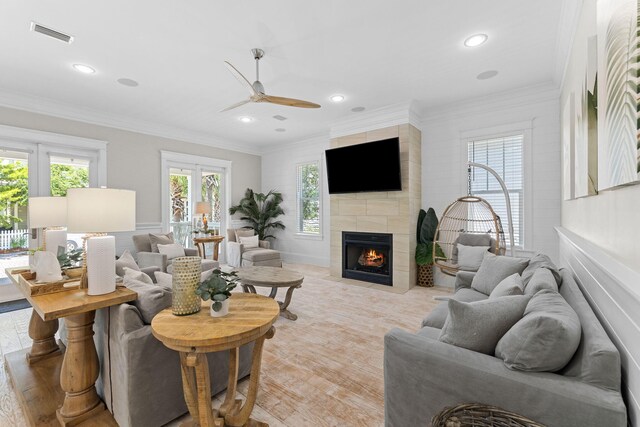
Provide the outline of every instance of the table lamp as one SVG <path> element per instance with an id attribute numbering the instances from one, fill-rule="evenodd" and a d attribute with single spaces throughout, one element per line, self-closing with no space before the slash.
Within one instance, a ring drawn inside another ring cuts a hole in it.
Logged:
<path id="1" fill-rule="evenodd" d="M 115 237 L 105 234 L 111 232 L 135 231 L 136 222 L 135 191 L 105 188 L 77 188 L 67 190 L 67 226 L 69 231 L 87 233 L 84 238 L 85 258 L 82 286 L 88 286 L 87 295 L 101 295 L 115 291 L 116 285 L 115 258 Z"/>
<path id="2" fill-rule="evenodd" d="M 43 250 L 51 252 L 57 257 L 60 245 L 66 251 L 67 232 L 65 228 L 67 221 L 67 201 L 66 197 L 30 197 L 28 200 L 28 226 L 31 228 L 43 228 L 43 240 L 42 244 Z"/>
<path id="3" fill-rule="evenodd" d="M 212 212 L 211 206 L 209 202 L 202 201 L 196 203 L 195 213 L 198 214 L 202 214 L 203 228 L 204 232 L 206 233 L 208 229 L 208 221 L 206 215 Z"/>

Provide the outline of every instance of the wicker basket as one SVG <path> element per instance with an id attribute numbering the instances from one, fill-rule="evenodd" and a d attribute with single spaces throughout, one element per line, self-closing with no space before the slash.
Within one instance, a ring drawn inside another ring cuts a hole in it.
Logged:
<path id="1" fill-rule="evenodd" d="M 517 414 L 492 406 L 474 403 L 467 403 L 458 405 L 454 407 L 446 408 L 432 419 L 432 427 L 545 427 L 544 425 L 536 422 Z"/>
<path id="2" fill-rule="evenodd" d="M 417 278 L 417 285 L 424 287 L 434 287 L 434 282 L 433 265 L 418 265 Z"/>

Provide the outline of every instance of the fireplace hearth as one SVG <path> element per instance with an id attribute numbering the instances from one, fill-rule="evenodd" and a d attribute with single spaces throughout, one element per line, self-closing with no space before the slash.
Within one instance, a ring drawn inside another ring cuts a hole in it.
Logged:
<path id="1" fill-rule="evenodd" d="M 382 233 L 371 233 L 343 231 L 342 236 L 343 249 L 342 254 L 342 277 L 347 278 L 392 286 L 392 234 Z"/>

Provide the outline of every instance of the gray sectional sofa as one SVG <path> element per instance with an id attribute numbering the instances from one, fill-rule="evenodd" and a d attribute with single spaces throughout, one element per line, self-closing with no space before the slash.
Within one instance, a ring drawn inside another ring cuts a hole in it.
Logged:
<path id="1" fill-rule="evenodd" d="M 561 282 L 559 292 L 579 317 L 582 334 L 577 350 L 568 364 L 558 372 L 527 372 L 508 369 L 502 359 L 445 343 L 438 339 L 448 313 L 448 302 L 441 303 L 423 322 L 423 328 L 414 334 L 398 329 L 392 330 L 385 335 L 384 369 L 385 391 L 385 423 L 387 427 L 424 426 L 430 425 L 431 418 L 445 408 L 463 403 L 479 403 L 497 406 L 522 415 L 545 425 L 556 427 L 623 427 L 627 425 L 626 409 L 620 392 L 621 372 L 619 352 L 607 336 L 570 273 L 566 270 L 560 270 Z M 471 288 L 474 273 L 460 271 L 456 278 L 455 300 L 467 302 L 486 300 L 488 296 Z"/>

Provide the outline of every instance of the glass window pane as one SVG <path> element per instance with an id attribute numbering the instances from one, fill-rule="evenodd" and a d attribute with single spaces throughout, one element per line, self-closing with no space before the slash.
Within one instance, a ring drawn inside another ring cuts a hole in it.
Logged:
<path id="1" fill-rule="evenodd" d="M 220 173 L 210 172 L 202 172 L 202 184 L 201 193 L 202 201 L 205 201 L 209 203 L 211 207 L 211 213 L 207 215 L 209 222 L 207 227 L 220 230 L 221 224 L 222 213 L 221 194 L 221 179 L 222 177 Z"/>
<path id="2" fill-rule="evenodd" d="M 320 185 L 319 166 L 317 162 L 313 162 L 300 165 L 297 168 L 297 231 L 301 233 L 320 234 Z"/>
<path id="3" fill-rule="evenodd" d="M 169 205 L 170 231 L 174 233 L 174 241 L 188 247 L 191 242 L 190 236 L 192 228 L 190 219 L 191 215 L 190 197 L 192 174 L 191 170 L 171 168 L 169 176 L 169 196 L 170 203 Z"/>
<path id="4" fill-rule="evenodd" d="M 66 196 L 68 188 L 84 188 L 89 187 L 89 168 L 90 164 L 89 160 L 83 159 L 79 159 L 68 157 L 62 157 L 52 156 L 50 159 L 50 190 L 52 196 Z"/>

